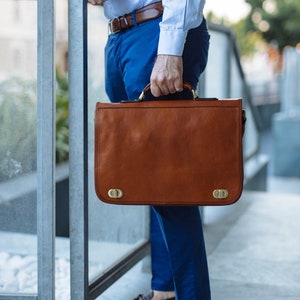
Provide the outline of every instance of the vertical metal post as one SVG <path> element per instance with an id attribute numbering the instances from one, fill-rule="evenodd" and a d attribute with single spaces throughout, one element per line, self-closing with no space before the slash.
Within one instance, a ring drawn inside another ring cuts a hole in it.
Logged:
<path id="1" fill-rule="evenodd" d="M 232 50 L 232 38 L 231 34 L 227 34 L 226 36 L 225 34 L 226 39 L 226 43 L 225 62 L 224 76 L 223 78 L 225 79 L 224 92 L 225 97 L 226 97 L 230 98 L 231 94 L 231 81 L 232 71 L 231 73 L 232 68 L 231 63 L 232 65 L 231 54 L 233 53 Z"/>
<path id="2" fill-rule="evenodd" d="M 79 0 L 69 0 L 69 102 L 69 128 L 70 132 L 69 137 L 70 154 L 69 159 L 70 175 L 69 179 L 70 187 L 70 245 L 71 275 L 71 300 L 81 300 L 88 299 L 88 165 L 87 156 L 88 140 L 87 119 L 88 115 L 87 104 L 87 1 Z"/>
<path id="3" fill-rule="evenodd" d="M 38 0 L 38 7 L 38 84 L 37 141 L 37 169 L 38 173 L 37 204 L 37 224 L 38 246 L 38 299 L 51 300 L 55 299 L 55 173 L 55 73 L 55 9 L 54 0 Z"/>

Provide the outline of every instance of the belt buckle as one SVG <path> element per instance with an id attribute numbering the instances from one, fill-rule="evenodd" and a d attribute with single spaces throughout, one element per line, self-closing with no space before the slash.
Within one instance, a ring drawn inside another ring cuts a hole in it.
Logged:
<path id="1" fill-rule="evenodd" d="M 129 26 L 128 21 L 126 17 L 127 16 L 122 16 L 115 18 L 109 21 L 108 25 L 108 29 L 110 33 L 115 34 L 127 29 Z M 113 31 L 113 27 L 112 25 L 114 21 L 117 21 L 119 24 L 119 29 L 115 31 Z M 125 25 L 127 27 L 123 28 L 122 29 L 121 20 L 123 20 L 125 24 Z"/>
<path id="2" fill-rule="evenodd" d="M 113 19 L 109 21 L 108 24 L 108 34 L 115 34 L 121 31 L 122 30 L 113 31 L 112 26 L 112 22 L 116 19 Z"/>

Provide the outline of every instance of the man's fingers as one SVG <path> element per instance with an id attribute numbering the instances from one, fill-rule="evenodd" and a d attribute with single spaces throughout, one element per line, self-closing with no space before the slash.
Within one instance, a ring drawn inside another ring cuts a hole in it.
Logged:
<path id="1" fill-rule="evenodd" d="M 163 94 L 158 85 L 154 83 L 151 83 L 151 87 L 150 85 L 152 95 L 155 97 L 159 97 L 159 96 L 163 95 Z"/>
<path id="2" fill-rule="evenodd" d="M 177 92 L 181 92 L 183 89 L 183 85 L 180 81 L 180 80 L 174 84 L 174 82 L 172 80 L 168 81 L 156 82 L 158 81 L 152 80 L 150 81 L 151 85 L 151 92 L 153 96 L 158 97 L 164 95 L 173 94 Z"/>
<path id="3" fill-rule="evenodd" d="M 173 81 L 172 81 L 168 83 L 167 86 L 169 94 L 173 94 L 177 91 Z"/>
<path id="4" fill-rule="evenodd" d="M 183 89 L 183 82 L 181 78 L 176 80 L 171 80 L 159 81 L 152 78 L 151 79 L 150 81 L 151 85 L 151 94 L 152 92 L 153 96 L 158 97 L 164 95 L 173 94 L 177 92 L 181 92 Z"/>
<path id="5" fill-rule="evenodd" d="M 183 71 L 182 62 L 182 57 L 178 56 L 163 55 L 159 55 L 154 65 L 151 76 L 150 80 L 151 86 L 151 91 L 154 97 L 159 97 L 157 96 L 172 94 L 176 92 L 182 91 L 183 87 L 182 78 Z"/>
<path id="6" fill-rule="evenodd" d="M 181 76 L 180 78 L 179 78 L 175 81 L 174 85 L 176 92 L 181 92 L 183 89 L 183 80 Z"/>
<path id="7" fill-rule="evenodd" d="M 88 0 L 89 3 L 93 5 L 101 5 L 107 0 Z"/>
<path id="8" fill-rule="evenodd" d="M 164 95 L 172 94 L 176 92 L 175 86 L 174 85 L 172 81 L 162 80 L 155 78 L 151 77 L 150 82 L 151 92 L 153 96 L 158 97 Z"/>

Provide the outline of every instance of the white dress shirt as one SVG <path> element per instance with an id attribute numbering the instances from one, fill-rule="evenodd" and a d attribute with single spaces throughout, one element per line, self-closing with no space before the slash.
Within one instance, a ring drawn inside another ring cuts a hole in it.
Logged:
<path id="1" fill-rule="evenodd" d="M 162 0 L 164 8 L 163 18 L 160 24 L 160 33 L 158 49 L 158 54 L 176 55 L 181 56 L 183 52 L 186 36 L 189 29 L 194 28 L 200 25 L 203 19 L 203 11 L 205 0 Z M 147 5 L 159 1 L 157 0 L 108 0 L 104 2 L 104 10 L 105 16 L 109 19 L 124 15 Z"/>

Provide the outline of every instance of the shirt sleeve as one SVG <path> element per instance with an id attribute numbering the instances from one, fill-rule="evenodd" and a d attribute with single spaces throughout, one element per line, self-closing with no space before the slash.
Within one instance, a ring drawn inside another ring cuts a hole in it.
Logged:
<path id="1" fill-rule="evenodd" d="M 163 0 L 164 11 L 162 20 L 160 24 L 160 34 L 158 48 L 158 54 L 162 54 L 173 55 L 181 56 L 183 52 L 186 36 L 189 29 L 194 28 L 200 25 L 203 19 L 203 11 L 205 0 Z"/>

